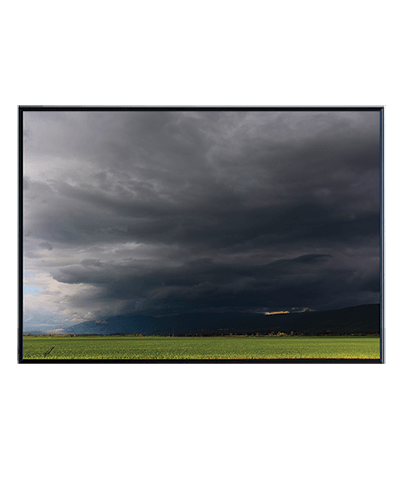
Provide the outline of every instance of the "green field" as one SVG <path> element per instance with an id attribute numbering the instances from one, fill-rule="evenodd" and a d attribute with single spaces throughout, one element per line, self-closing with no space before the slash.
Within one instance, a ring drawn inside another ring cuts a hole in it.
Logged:
<path id="1" fill-rule="evenodd" d="M 175 360 L 183 359 L 192 360 L 220 359 L 224 360 L 235 359 L 247 360 L 274 359 L 380 359 L 380 337 L 374 337 L 254 337 L 144 337 L 118 336 L 78 337 L 23 337 L 23 360 L 37 359 L 56 360 Z"/>

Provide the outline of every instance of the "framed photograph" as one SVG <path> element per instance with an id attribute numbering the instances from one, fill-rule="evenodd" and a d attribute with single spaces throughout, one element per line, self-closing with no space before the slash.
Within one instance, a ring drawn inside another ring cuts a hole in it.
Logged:
<path id="1" fill-rule="evenodd" d="M 20 363 L 383 363 L 383 107 L 56 107 L 20 106 L 19 111 L 20 302 L 18 359 Z"/>

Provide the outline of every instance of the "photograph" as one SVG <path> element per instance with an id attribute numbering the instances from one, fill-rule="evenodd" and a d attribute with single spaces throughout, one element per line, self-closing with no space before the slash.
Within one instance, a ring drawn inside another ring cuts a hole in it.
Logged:
<path id="1" fill-rule="evenodd" d="M 383 106 L 297 107 L 151 107 L 19 106 L 19 363 L 383 363 L 383 156 L 384 110 Z"/>

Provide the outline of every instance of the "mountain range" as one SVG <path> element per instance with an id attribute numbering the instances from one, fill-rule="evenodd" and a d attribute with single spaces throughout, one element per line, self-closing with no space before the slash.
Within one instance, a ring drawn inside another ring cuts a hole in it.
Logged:
<path id="1" fill-rule="evenodd" d="M 278 332 L 304 334 L 350 334 L 354 333 L 371 334 L 380 334 L 380 304 L 369 304 L 329 311 L 311 311 L 270 315 L 260 314 L 243 314 L 231 312 L 223 313 L 187 313 L 175 315 L 155 316 L 144 314 L 130 314 L 104 318 L 99 320 L 80 323 L 64 329 L 64 333 L 78 335 L 90 334 L 95 335 L 125 334 L 134 333 L 145 335 L 198 335 L 243 334 L 265 334 L 273 332 Z"/>

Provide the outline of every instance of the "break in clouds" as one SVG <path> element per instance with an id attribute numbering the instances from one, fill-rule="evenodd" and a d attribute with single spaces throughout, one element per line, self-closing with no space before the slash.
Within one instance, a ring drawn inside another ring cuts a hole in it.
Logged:
<path id="1" fill-rule="evenodd" d="M 380 113 L 375 111 L 347 112 L 136 111 L 73 112 L 25 111 L 23 125 L 23 203 L 24 325 L 41 329 L 92 320 L 112 315 L 145 312 L 158 315 L 194 311 L 231 311 L 250 312 L 334 309 L 361 304 L 379 302 L 380 224 Z"/>

